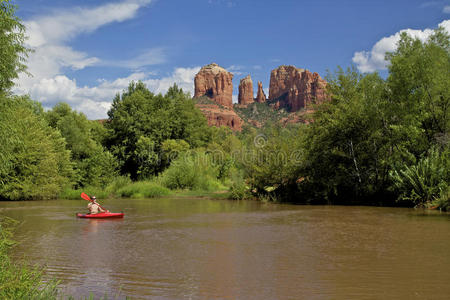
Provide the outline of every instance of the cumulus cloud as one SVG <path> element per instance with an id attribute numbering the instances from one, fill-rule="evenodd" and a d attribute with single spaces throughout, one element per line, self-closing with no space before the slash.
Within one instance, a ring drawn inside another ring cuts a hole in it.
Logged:
<path id="1" fill-rule="evenodd" d="M 89 119 L 102 119 L 107 117 L 107 112 L 116 93 L 120 92 L 127 88 L 131 81 L 142 81 L 153 93 L 164 93 L 175 83 L 185 91 L 193 94 L 194 80 L 195 75 L 200 70 L 200 66 L 191 68 L 177 68 L 168 76 L 157 79 L 148 78 L 153 74 L 141 72 L 134 73 L 126 77 L 120 78 L 110 81 L 101 78 L 98 85 L 93 87 L 85 86 L 78 86 L 76 80 L 70 79 L 64 75 L 59 75 L 52 78 L 43 78 L 38 82 L 32 85 L 29 92 L 32 98 L 42 102 L 45 108 L 50 108 L 60 101 L 68 102 L 74 109 L 85 113 Z"/>
<path id="2" fill-rule="evenodd" d="M 387 69 L 388 63 L 385 59 L 386 52 L 392 52 L 396 50 L 397 44 L 400 39 L 401 33 L 405 32 L 411 36 L 419 39 L 422 41 L 426 41 L 433 32 L 433 29 L 416 30 L 412 29 L 404 29 L 388 37 L 384 37 L 375 44 L 370 51 L 363 51 L 355 52 L 352 61 L 357 65 L 358 69 L 362 72 L 373 72 L 377 70 L 382 70 Z M 445 28 L 450 33 L 450 20 L 445 20 L 438 25 Z"/>
<path id="3" fill-rule="evenodd" d="M 44 106 L 48 108 L 61 101 L 69 103 L 74 109 L 85 112 L 88 117 L 94 119 L 106 117 L 106 113 L 115 94 L 127 87 L 131 80 L 141 80 L 148 83 L 156 92 L 164 92 L 172 83 L 177 82 L 185 89 L 189 90 L 188 85 L 193 83 L 193 72 L 198 69 L 176 69 L 173 74 L 158 80 L 149 79 L 151 73 L 135 72 L 128 76 L 109 81 L 100 79 L 97 86 L 79 86 L 75 79 L 70 78 L 64 74 L 65 69 L 80 70 L 90 66 L 109 66 L 122 67 L 136 70 L 140 67 L 162 63 L 166 60 L 163 47 L 144 50 L 134 58 L 127 60 L 105 61 L 73 48 L 67 45 L 72 39 L 79 35 L 93 32 L 102 26 L 117 22 L 121 22 L 135 17 L 139 9 L 153 1 L 151 0 L 127 0 L 116 3 L 111 3 L 89 8 L 74 8 L 55 12 L 51 15 L 45 16 L 38 16 L 24 22 L 29 38 L 27 42 L 28 46 L 34 50 L 27 61 L 28 71 L 34 76 L 30 77 L 22 73 L 18 80 L 14 90 L 15 94 L 29 94 L 32 98 L 42 102 Z"/>

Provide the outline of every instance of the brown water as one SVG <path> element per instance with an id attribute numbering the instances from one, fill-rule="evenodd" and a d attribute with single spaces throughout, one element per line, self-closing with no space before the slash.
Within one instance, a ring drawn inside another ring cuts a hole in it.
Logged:
<path id="1" fill-rule="evenodd" d="M 101 203 L 112 211 L 125 211 L 125 218 L 121 220 L 91 220 L 75 218 L 75 212 L 85 211 L 86 201 L 0 202 L 0 213 L 23 221 L 17 232 L 16 239 L 22 243 L 14 249 L 14 257 L 19 258 L 25 256 L 35 262 L 47 265 L 47 276 L 61 279 L 64 293 L 80 297 L 93 293 L 97 296 L 107 295 L 121 299 L 127 296 L 137 299 L 450 299 L 450 218 L 448 214 L 398 208 L 311 206 L 278 205 L 247 201 L 236 202 L 224 200 L 186 199 L 109 200 Z"/>

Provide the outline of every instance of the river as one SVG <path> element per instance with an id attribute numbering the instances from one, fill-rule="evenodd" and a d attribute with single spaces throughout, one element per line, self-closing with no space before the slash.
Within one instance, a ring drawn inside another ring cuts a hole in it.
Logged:
<path id="1" fill-rule="evenodd" d="M 253 201 L 236 201 L 184 198 L 164 199 L 114 199 L 101 201 L 102 205 L 116 212 L 125 211 L 125 218 L 116 220 L 99 220 L 77 219 L 74 213 L 86 211 L 86 201 L 66 201 L 0 202 L 0 213 L 22 221 L 14 237 L 20 244 L 14 248 L 13 257 L 46 265 L 46 278 L 56 277 L 61 281 L 62 293 L 80 298 L 91 293 L 97 297 L 108 295 L 109 299 L 123 299 L 128 296 L 134 299 L 448 299 L 450 292 L 450 215 L 442 213 L 402 208 L 324 206 L 302 206 L 264 203 Z"/>

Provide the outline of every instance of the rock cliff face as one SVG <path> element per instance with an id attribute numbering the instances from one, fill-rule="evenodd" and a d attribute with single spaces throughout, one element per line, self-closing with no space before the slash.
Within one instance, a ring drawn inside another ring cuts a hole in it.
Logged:
<path id="1" fill-rule="evenodd" d="M 327 97 L 325 91 L 326 85 L 326 81 L 321 78 L 318 73 L 312 73 L 307 70 L 302 69 L 291 66 L 281 66 L 271 72 L 269 92 L 269 100 L 279 100 L 275 105 L 275 107 L 282 107 L 294 112 L 309 106 L 314 102 L 319 103 L 323 102 Z"/>
<path id="2" fill-rule="evenodd" d="M 232 130 L 239 131 L 242 129 L 243 121 L 236 113 L 232 108 L 224 107 L 219 107 L 219 105 L 213 104 L 195 104 L 203 113 L 207 119 L 210 126 L 218 126 L 216 127 L 225 126 L 230 127 Z"/>
<path id="3" fill-rule="evenodd" d="M 248 75 L 248 76 L 242 79 L 241 79 L 239 87 L 238 103 L 241 105 L 247 105 L 254 102 L 253 93 L 253 83 L 250 75 Z"/>
<path id="4" fill-rule="evenodd" d="M 201 68 L 199 72 L 195 77 L 195 93 L 194 97 L 207 96 L 215 102 L 221 105 L 228 107 L 232 107 L 232 97 L 233 89 L 232 82 L 233 74 L 227 71 L 223 68 L 214 63 L 212 63 Z"/>
<path id="5" fill-rule="evenodd" d="M 211 126 L 227 126 L 234 130 L 241 130 L 244 122 L 260 128 L 267 120 L 275 120 L 285 125 L 291 123 L 310 123 L 313 110 L 312 103 L 321 103 L 329 98 L 326 93 L 326 82 L 316 73 L 290 66 L 281 66 L 271 72 L 269 92 L 269 98 L 267 99 L 263 89 L 262 83 L 258 80 L 258 89 L 256 99 L 253 98 L 253 84 L 250 74 L 241 80 L 239 87 L 238 105 L 233 106 L 232 100 L 233 86 L 232 81 L 233 75 L 217 64 L 213 63 L 203 67 L 195 77 L 195 97 L 197 101 L 196 105 L 203 113 Z M 268 107 L 255 104 L 252 102 L 266 103 Z M 284 107 L 287 111 L 277 109 Z"/>
<path id="6" fill-rule="evenodd" d="M 262 82 L 260 81 L 258 81 L 258 87 L 257 96 L 255 100 L 255 101 L 261 103 L 266 102 L 266 96 L 263 90 Z"/>

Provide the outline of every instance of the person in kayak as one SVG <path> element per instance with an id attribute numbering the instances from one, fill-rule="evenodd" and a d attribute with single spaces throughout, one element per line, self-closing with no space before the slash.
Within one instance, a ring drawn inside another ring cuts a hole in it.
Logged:
<path id="1" fill-rule="evenodd" d="M 100 205 L 96 202 L 96 198 L 97 197 L 93 196 L 91 198 L 93 201 L 88 204 L 89 215 L 90 214 L 98 214 L 100 212 L 106 212 L 105 210 L 100 207 Z"/>

